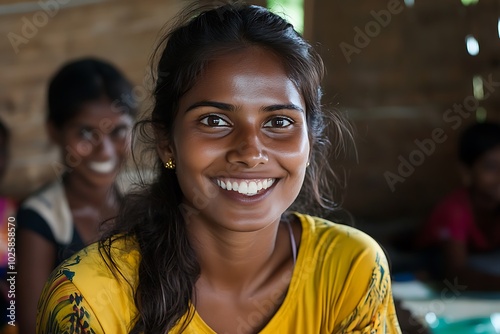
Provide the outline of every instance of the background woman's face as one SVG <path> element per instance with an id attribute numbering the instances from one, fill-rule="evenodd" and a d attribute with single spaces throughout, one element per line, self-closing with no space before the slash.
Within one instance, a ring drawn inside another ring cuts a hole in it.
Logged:
<path id="1" fill-rule="evenodd" d="M 120 167 L 127 155 L 130 139 L 130 132 L 133 121 L 131 117 L 113 109 L 109 101 L 103 100 L 86 103 L 75 117 L 62 127 L 59 142 L 62 148 L 66 165 L 70 168 L 69 177 L 79 177 L 96 186 L 107 186 L 113 183 Z"/>
<path id="2" fill-rule="evenodd" d="M 174 126 L 172 147 L 177 165 L 176 173 L 185 198 L 185 204 L 197 210 L 204 221 L 216 222 L 231 230 L 257 230 L 278 219 L 297 197 L 303 182 L 310 149 L 306 119 L 306 108 L 301 94 L 288 77 L 280 61 L 273 53 L 257 47 L 252 47 L 240 52 L 222 56 L 211 62 L 191 90 L 180 99 L 179 109 Z"/>
<path id="3" fill-rule="evenodd" d="M 479 192 L 500 203 L 500 146 L 497 147 L 487 152 L 475 162 L 471 169 L 471 173 L 473 185 Z"/>

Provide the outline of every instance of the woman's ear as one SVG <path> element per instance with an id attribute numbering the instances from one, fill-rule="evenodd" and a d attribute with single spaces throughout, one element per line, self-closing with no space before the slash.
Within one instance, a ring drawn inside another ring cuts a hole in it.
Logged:
<path id="1" fill-rule="evenodd" d="M 170 158 L 174 158 L 174 148 L 173 144 L 165 132 L 160 129 L 156 128 L 154 130 L 156 141 L 156 149 L 159 156 L 162 161 L 165 162 L 169 160 Z"/>

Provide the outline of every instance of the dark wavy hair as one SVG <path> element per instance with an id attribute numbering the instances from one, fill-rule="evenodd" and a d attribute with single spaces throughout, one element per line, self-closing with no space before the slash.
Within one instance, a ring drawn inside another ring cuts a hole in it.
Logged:
<path id="1" fill-rule="evenodd" d="M 115 109 L 131 116 L 134 118 L 137 112 L 137 105 L 134 101 L 132 91 L 132 85 L 118 69 L 106 61 L 91 57 L 87 57 L 71 61 L 63 65 L 52 78 L 49 84 L 48 93 L 48 108 L 47 121 L 60 128 L 77 115 L 85 103 L 91 102 L 103 98 L 107 98 Z"/>
<path id="2" fill-rule="evenodd" d="M 184 11 L 173 28 L 168 31 L 161 40 L 152 58 L 157 65 L 155 69 L 154 105 L 148 119 L 139 122 L 134 132 L 134 139 L 141 138 L 154 148 L 156 144 L 154 133 L 170 139 L 180 99 L 195 83 L 210 61 L 218 56 L 243 50 L 250 47 L 261 47 L 275 54 L 282 62 L 289 77 L 299 89 L 305 101 L 307 123 L 312 155 L 303 187 L 293 209 L 306 208 L 310 212 L 312 202 L 319 203 L 321 207 L 333 208 L 334 204 L 330 196 L 333 173 L 327 162 L 330 143 L 326 131 L 328 120 L 333 120 L 335 145 L 341 145 L 343 134 L 347 128 L 342 120 L 333 114 L 326 118 L 321 105 L 322 94 L 320 84 L 325 71 L 321 58 L 291 25 L 281 17 L 264 8 L 238 2 L 224 3 L 217 6 L 189 8 Z M 188 240 L 186 225 L 186 209 L 182 205 L 183 196 L 175 172 L 164 168 L 155 152 L 154 180 L 127 195 L 117 219 L 116 227 L 100 243 L 101 254 L 117 273 L 118 261 L 112 260 L 111 251 L 113 242 L 120 238 L 134 237 L 141 256 L 138 272 L 138 284 L 135 288 L 134 300 L 139 313 L 130 326 L 130 333 L 164 334 L 177 325 L 184 315 L 186 320 L 182 325 L 186 326 L 192 317 L 190 305 L 195 300 L 194 287 L 200 273 L 196 255 Z"/>

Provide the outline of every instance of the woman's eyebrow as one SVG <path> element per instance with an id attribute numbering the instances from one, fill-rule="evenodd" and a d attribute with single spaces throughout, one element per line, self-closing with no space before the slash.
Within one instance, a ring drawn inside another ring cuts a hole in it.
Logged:
<path id="1" fill-rule="evenodd" d="M 87 122 L 86 122 L 71 121 L 67 123 L 67 127 L 69 128 L 88 129 L 92 129 L 99 128 L 94 125 Z"/>
<path id="2" fill-rule="evenodd" d="M 213 101 L 201 101 L 193 104 L 187 108 L 185 112 L 189 112 L 191 110 L 201 107 L 212 107 L 223 110 L 224 111 L 234 111 L 237 109 L 233 105 L 225 103 Z"/>
<path id="3" fill-rule="evenodd" d="M 186 112 L 201 107 L 212 107 L 225 111 L 233 112 L 237 108 L 233 105 L 225 103 L 213 101 L 201 101 L 193 104 L 185 110 Z M 266 106 L 261 110 L 268 112 L 276 111 L 281 110 L 295 110 L 304 113 L 304 110 L 300 107 L 294 104 L 276 104 L 274 105 Z"/>
<path id="4" fill-rule="evenodd" d="M 275 105 L 267 106 L 263 108 L 264 111 L 273 112 L 271 111 L 286 110 L 293 110 L 298 111 L 302 113 L 304 113 L 304 110 L 300 107 L 294 104 L 277 104 Z"/>

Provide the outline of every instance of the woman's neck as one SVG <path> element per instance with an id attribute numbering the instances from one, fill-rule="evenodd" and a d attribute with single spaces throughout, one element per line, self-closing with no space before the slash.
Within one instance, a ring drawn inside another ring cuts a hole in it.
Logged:
<path id="1" fill-rule="evenodd" d="M 193 222 L 187 226 L 190 237 L 190 241 L 196 253 L 201 269 L 200 281 L 206 286 L 218 290 L 249 293 L 256 290 L 279 268 L 289 259 L 291 251 L 287 227 L 278 221 L 270 224 L 265 228 L 252 232 L 239 232 L 224 230 L 220 227 L 199 222 Z"/>
<path id="2" fill-rule="evenodd" d="M 97 187 L 76 176 L 68 175 L 64 180 L 64 185 L 67 198 L 72 205 L 71 206 L 77 207 L 90 206 L 98 208 L 103 208 L 116 207 L 119 200 L 117 192 L 114 185 L 109 185 Z"/>

